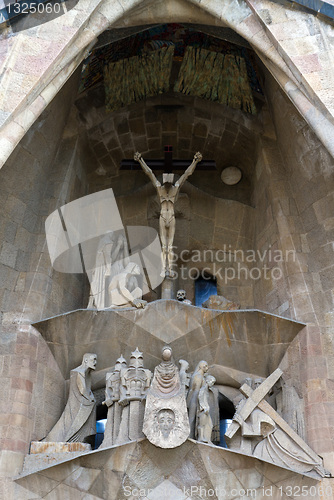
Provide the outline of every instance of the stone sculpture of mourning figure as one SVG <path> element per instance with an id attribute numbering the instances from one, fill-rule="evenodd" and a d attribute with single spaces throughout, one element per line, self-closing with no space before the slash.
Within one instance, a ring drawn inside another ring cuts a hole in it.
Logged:
<path id="1" fill-rule="evenodd" d="M 104 309 L 109 306 L 109 301 L 107 298 L 108 281 L 118 274 L 122 272 L 129 262 L 129 254 L 126 240 L 123 235 L 118 236 L 117 241 L 113 232 L 109 232 L 101 238 L 96 253 L 95 268 L 91 271 L 87 273 L 90 281 L 91 290 L 89 299 L 88 308 Z"/>
<path id="2" fill-rule="evenodd" d="M 142 300 L 142 291 L 138 284 L 137 278 L 136 277 L 140 275 L 140 268 L 136 263 L 130 262 L 121 272 L 113 277 L 109 286 L 109 295 L 111 307 L 116 307 L 133 306 L 137 308 L 143 308 L 148 303 L 144 300 Z"/>
<path id="3" fill-rule="evenodd" d="M 96 435 L 96 421 L 95 408 L 96 404 L 94 396 L 91 389 L 91 371 L 96 369 L 97 358 L 96 354 L 86 353 L 83 357 L 82 364 L 70 372 L 70 387 L 68 400 L 63 413 L 58 421 L 50 432 L 43 440 L 49 442 L 88 442 L 90 436 Z"/>

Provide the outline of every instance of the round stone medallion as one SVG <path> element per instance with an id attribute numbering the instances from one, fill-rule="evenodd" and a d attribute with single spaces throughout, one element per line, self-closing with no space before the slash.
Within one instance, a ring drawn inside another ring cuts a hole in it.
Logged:
<path id="1" fill-rule="evenodd" d="M 232 166 L 224 169 L 223 170 L 221 174 L 221 180 L 227 185 L 233 185 L 237 184 L 240 180 L 242 176 L 242 173 L 240 169 L 236 167 Z"/>

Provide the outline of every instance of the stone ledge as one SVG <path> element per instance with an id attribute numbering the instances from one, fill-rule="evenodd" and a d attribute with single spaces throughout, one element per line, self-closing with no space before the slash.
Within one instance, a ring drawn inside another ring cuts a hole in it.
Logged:
<path id="1" fill-rule="evenodd" d="M 99 371 L 93 375 L 93 389 L 99 388 L 98 381 L 106 380 L 104 372 L 114 365 L 119 354 L 128 357 L 136 346 L 143 352 L 147 368 L 152 370 L 159 363 L 162 346 L 168 344 L 173 348 L 174 359 L 191 359 L 191 370 L 203 358 L 211 365 L 219 365 L 233 371 L 239 371 L 265 378 L 277 368 L 290 344 L 299 332 L 304 328 L 305 324 L 258 310 L 221 311 L 182 304 L 175 300 L 158 300 L 149 303 L 142 311 L 134 308 L 106 310 L 81 309 L 43 320 L 33 325 L 41 334 L 47 343 L 64 377 L 69 378 L 70 370 L 79 365 L 85 352 L 97 353 Z M 223 384 L 223 379 L 216 382 Z"/>
<path id="2" fill-rule="evenodd" d="M 91 451 L 91 445 L 86 443 L 76 442 L 57 442 L 31 441 L 30 453 L 31 455 L 38 454 L 60 453 L 77 452 L 86 452 Z"/>

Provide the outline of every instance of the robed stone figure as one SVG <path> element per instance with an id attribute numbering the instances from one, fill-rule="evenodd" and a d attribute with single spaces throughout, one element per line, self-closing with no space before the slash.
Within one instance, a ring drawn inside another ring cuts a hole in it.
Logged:
<path id="1" fill-rule="evenodd" d="M 95 408 L 96 404 L 94 396 L 91 389 L 91 371 L 96 369 L 97 358 L 96 354 L 84 353 L 82 364 L 70 372 L 70 387 L 68 400 L 65 408 L 60 418 L 48 435 L 42 440 L 48 442 L 88 442 L 90 436 L 96 435 L 96 415 Z"/>
<path id="2" fill-rule="evenodd" d="M 172 351 L 170 347 L 165 346 L 162 351 L 162 361 L 155 369 L 153 379 L 150 387 L 147 393 L 144 420 L 143 431 L 150 442 L 156 446 L 163 448 L 173 448 L 178 446 L 185 442 L 189 435 L 190 430 L 186 402 L 184 385 L 180 380 L 179 371 L 172 358 Z"/>

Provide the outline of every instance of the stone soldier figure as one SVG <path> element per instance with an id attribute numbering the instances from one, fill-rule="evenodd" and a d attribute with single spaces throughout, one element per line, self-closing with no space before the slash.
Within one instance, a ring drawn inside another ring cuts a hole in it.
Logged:
<path id="1" fill-rule="evenodd" d="M 175 215 L 174 206 L 181 188 L 184 183 L 187 179 L 194 171 L 198 162 L 202 161 L 202 155 L 198 151 L 194 156 L 193 161 L 180 178 L 174 184 L 174 174 L 168 173 L 163 173 L 163 184 L 160 183 L 152 171 L 145 162 L 140 153 L 136 152 L 134 156 L 134 160 L 139 162 L 142 168 L 151 180 L 157 191 L 160 202 L 160 216 L 159 220 L 160 236 L 162 247 L 162 256 L 163 276 L 172 276 L 173 251 L 173 243 L 175 231 Z"/>
<path id="2" fill-rule="evenodd" d="M 121 370 L 127 369 L 127 364 L 125 359 L 122 354 L 116 361 L 115 367 L 113 372 L 108 372 L 106 375 L 106 384 L 105 395 L 106 399 L 102 403 L 108 407 L 107 421 L 104 434 L 104 438 L 101 447 L 112 446 L 116 442 L 118 435 L 121 420 L 122 408 L 118 403 L 120 396 Z"/>
<path id="3" fill-rule="evenodd" d="M 152 375 L 151 371 L 143 367 L 143 354 L 137 349 L 131 354 L 129 367 L 121 370 L 120 398 L 118 402 L 123 408 L 120 428 L 117 440 L 117 444 L 128 441 L 134 440 L 144 436 L 142 430 L 145 406 L 144 401 L 148 387 L 149 387 Z"/>

